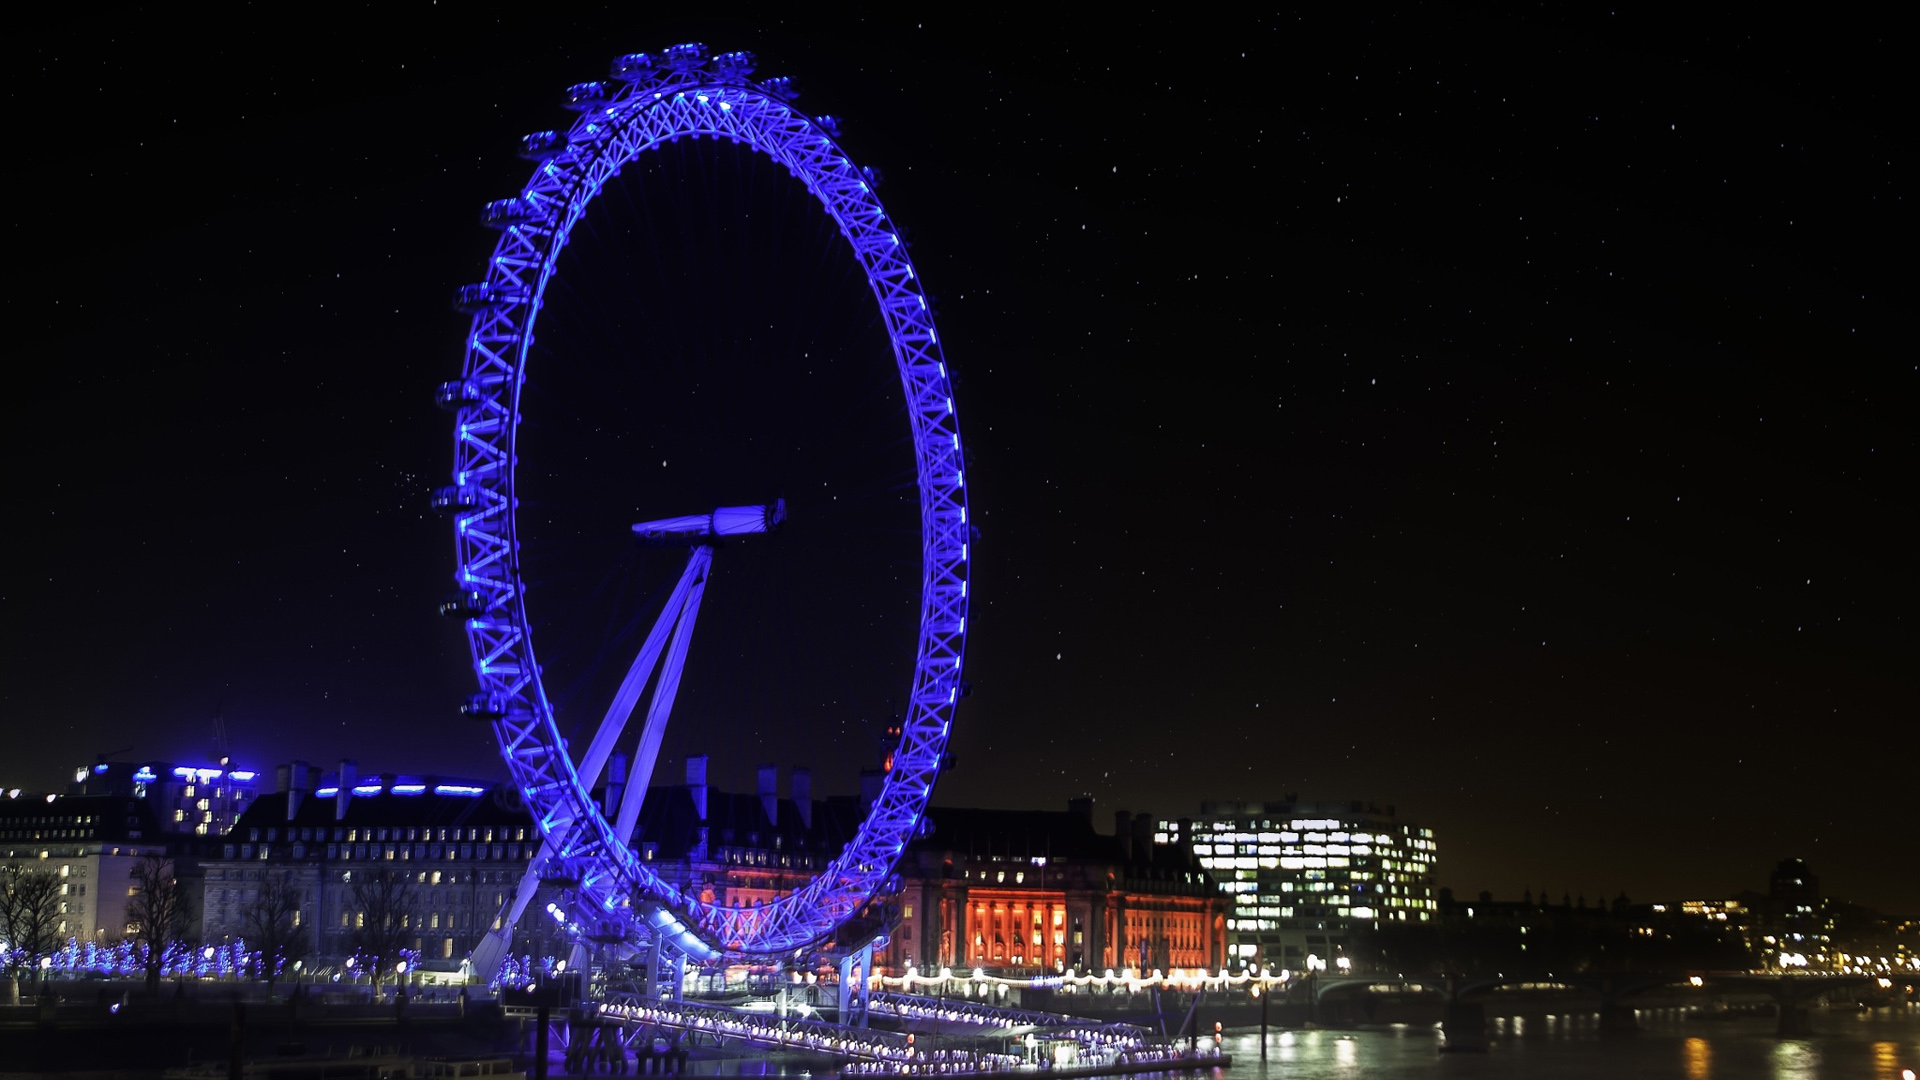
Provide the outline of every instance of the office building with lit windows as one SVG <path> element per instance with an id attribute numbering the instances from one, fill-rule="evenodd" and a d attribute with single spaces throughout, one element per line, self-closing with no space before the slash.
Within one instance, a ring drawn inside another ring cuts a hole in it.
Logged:
<path id="1" fill-rule="evenodd" d="M 1235 964 L 1302 970 L 1315 965 L 1333 966 L 1351 947 L 1354 933 L 1386 921 L 1421 922 L 1433 920 L 1437 909 L 1435 878 L 1437 850 L 1432 830 L 1398 819 L 1394 810 L 1357 802 L 1301 802 L 1291 798 L 1274 802 L 1203 802 L 1200 814 L 1191 819 L 1157 818 L 1153 836 L 1155 844 L 1187 846 L 1234 902 L 1228 922 L 1229 949 Z"/>

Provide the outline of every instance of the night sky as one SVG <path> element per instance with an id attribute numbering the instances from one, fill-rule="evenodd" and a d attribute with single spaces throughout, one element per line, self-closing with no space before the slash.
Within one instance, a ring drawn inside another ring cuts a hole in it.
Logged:
<path id="1" fill-rule="evenodd" d="M 969 681 L 939 802 L 1053 809 L 1084 793 L 1099 807 L 1180 815 L 1210 798 L 1368 799 L 1438 832 L 1442 882 L 1461 892 L 1674 898 L 1760 888 L 1775 861 L 1804 856 L 1832 895 L 1918 912 L 1913 860 L 1917 382 L 1897 252 L 1911 227 L 1893 48 L 1878 25 L 1562 14 L 1433 6 L 1373 17 L 1162 13 L 1096 25 L 902 10 L 863 22 L 747 17 L 710 5 L 406 5 L 289 9 L 63 8 L 14 29 L 9 69 L 7 552 L 0 592 L 4 785 L 46 788 L 98 753 L 196 763 L 214 753 L 217 714 L 241 763 L 357 758 L 362 769 L 499 776 L 489 734 L 452 711 L 472 686 L 461 632 L 433 611 L 452 573 L 451 526 L 425 508 L 451 463 L 451 418 L 432 406 L 433 385 L 458 375 L 463 321 L 446 303 L 491 249 L 475 213 L 525 180 L 517 137 L 567 123 L 562 88 L 602 76 L 614 55 L 692 40 L 760 55 L 760 74 L 794 76 L 803 110 L 841 115 L 848 153 L 875 168 L 938 308 L 969 451 L 976 548 Z M 722 551 L 663 776 L 710 749 L 719 782 L 744 787 L 760 759 L 814 765 L 820 790 L 847 790 L 904 687 L 915 565 L 898 396 L 861 290 L 809 209 L 739 155 L 708 145 L 622 179 L 632 190 L 572 248 L 535 373 L 545 629 L 573 716 L 622 668 L 638 611 L 678 569 L 620 535 L 630 521 L 788 496 L 790 529 Z"/>

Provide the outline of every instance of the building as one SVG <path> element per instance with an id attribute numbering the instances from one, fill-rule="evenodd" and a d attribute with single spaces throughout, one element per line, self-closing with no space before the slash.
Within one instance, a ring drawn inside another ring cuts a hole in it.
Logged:
<path id="1" fill-rule="evenodd" d="M 388 774 L 359 778 L 353 762 L 343 762 L 340 771 L 323 777 L 305 763 L 279 767 L 275 792 L 256 797 L 227 836 L 198 842 L 203 937 L 209 944 L 246 936 L 249 915 L 267 883 L 281 879 L 298 889 L 306 967 L 337 966 L 354 953 L 354 933 L 368 917 L 360 890 L 373 872 L 397 872 L 405 877 L 400 918 L 422 960 L 449 968 L 465 957 L 497 921 L 541 845 L 526 809 L 494 797 L 493 784 L 470 780 Z M 527 951 L 553 951 L 545 939 L 527 941 Z"/>
<path id="2" fill-rule="evenodd" d="M 1220 967 L 1227 959 L 1228 896 L 1187 850 L 1153 844 L 1150 819 L 1121 816 L 1116 836 L 1095 833 L 1089 800 L 1062 812 L 936 809 L 899 866 L 900 889 L 848 926 L 844 944 L 880 943 L 876 963 L 898 971 L 911 964 L 1040 971 Z M 385 774 L 361 779 L 350 761 L 323 778 L 301 762 L 277 770 L 276 791 L 255 797 L 227 837 L 196 840 L 204 940 L 211 944 L 243 936 L 266 884 L 283 880 L 298 890 L 306 967 L 342 967 L 366 911 L 355 890 L 368 872 L 397 870 L 411 877 L 404 924 L 427 965 L 458 966 L 494 928 L 541 846 L 526 810 L 508 806 L 487 783 Z M 794 769 L 784 797 L 777 766 L 761 766 L 753 793 L 721 792 L 707 783 L 707 758 L 689 757 L 683 784 L 650 786 L 631 843 L 659 877 L 710 904 L 751 908 L 786 897 L 825 870 L 859 828 L 883 778 L 877 769 L 863 775 L 861 794 L 815 799 L 808 769 Z M 564 951 L 541 894 L 527 908 L 512 954 L 556 955 Z M 612 810 L 624 794 L 617 783 L 595 795 Z"/>
<path id="3" fill-rule="evenodd" d="M 704 901 L 730 907 L 756 907 L 793 893 L 837 857 L 858 828 L 878 790 L 879 774 L 871 771 L 862 777 L 862 795 L 813 799 L 810 769 L 791 769 L 789 798 L 779 796 L 779 768 L 770 764 L 758 767 L 756 789 L 752 794 L 719 791 L 707 783 L 708 757 L 700 755 L 687 758 L 683 785 L 652 785 L 647 792 L 632 841 L 634 850 L 662 878 Z M 619 788 L 601 797 L 617 806 Z"/>
<path id="4" fill-rule="evenodd" d="M 167 762 L 103 762 L 75 767 L 69 795 L 101 795 L 142 799 L 150 805 L 159 828 L 172 835 L 221 836 L 228 832 L 258 793 L 259 774 L 251 770 L 230 768 L 224 759 L 219 767 L 178 766 Z"/>
<path id="5" fill-rule="evenodd" d="M 1384 811 L 1362 802 L 1302 803 L 1291 796 L 1278 802 L 1204 802 L 1197 818 L 1155 819 L 1151 839 L 1158 846 L 1188 847 L 1234 902 L 1227 929 L 1233 963 L 1299 970 L 1340 957 L 1354 942 L 1354 933 L 1387 922 L 1424 922 L 1433 919 L 1437 906 L 1435 879 L 1437 849 L 1432 830 L 1398 819 L 1392 806 Z"/>
<path id="6" fill-rule="evenodd" d="M 1124 822 L 1117 837 L 1095 833 L 1088 800 L 1065 812 L 934 809 L 899 865 L 900 890 L 881 901 L 885 910 L 850 933 L 886 931 L 875 966 L 898 972 L 908 965 L 1039 971 L 1220 966 L 1224 959 L 1227 904 L 1214 881 L 1185 853 L 1155 850 L 1144 827 L 1137 832 Z M 781 797 L 778 767 L 762 765 L 753 794 L 722 792 L 707 784 L 707 758 L 689 757 L 684 784 L 651 787 L 633 840 L 636 852 L 662 877 L 710 903 L 751 908 L 791 894 L 827 866 L 857 830 L 883 779 L 878 769 L 863 774 L 861 795 L 814 799 L 809 770 L 793 769 L 788 797 Z"/>
<path id="7" fill-rule="evenodd" d="M 15 790 L 0 798 L 0 865 L 45 870 L 60 878 L 60 898 L 56 932 L 59 937 L 98 942 L 117 941 L 130 934 L 125 907 L 134 890 L 132 871 L 141 858 L 168 853 L 167 839 L 155 820 L 149 802 L 131 796 L 31 794 Z"/>
<path id="8" fill-rule="evenodd" d="M 1781 971 L 1810 970 L 1860 974 L 1887 974 L 1920 971 L 1920 939 L 1913 920 L 1896 917 L 1823 895 L 1819 879 L 1801 858 L 1790 858 L 1778 863 L 1769 876 L 1767 892 L 1743 892 L 1737 901 L 1727 902 L 1759 967 Z"/>
<path id="9" fill-rule="evenodd" d="M 922 837 L 910 846 L 899 866 L 898 923 L 878 964 L 898 972 L 911 964 L 924 970 L 984 968 L 1035 973 L 1137 969 L 1218 968 L 1226 964 L 1228 903 L 1213 878 L 1183 847 L 1156 846 L 1125 810 L 1117 813 L 1115 835 L 1102 835 L 1093 828 L 1091 799 L 1079 799 L 1062 812 L 935 808 L 929 811 Z"/>

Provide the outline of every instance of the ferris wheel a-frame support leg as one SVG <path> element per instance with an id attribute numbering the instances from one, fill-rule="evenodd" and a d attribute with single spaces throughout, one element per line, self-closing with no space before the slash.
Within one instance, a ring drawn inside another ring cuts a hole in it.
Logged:
<path id="1" fill-rule="evenodd" d="M 857 951 L 843 956 L 839 962 L 839 975 L 838 1014 L 840 1026 L 852 1028 L 867 1028 L 868 1022 L 873 947 L 871 942 Z"/>
<path id="2" fill-rule="evenodd" d="M 550 844 L 543 843 L 515 891 L 501 908 L 498 918 L 498 927 L 484 936 L 471 955 L 471 968 L 476 977 L 491 982 L 510 953 L 514 928 L 537 891 L 540 881 L 537 868 L 544 865 L 551 852 Z"/>
<path id="3" fill-rule="evenodd" d="M 646 948 L 645 985 L 652 1000 L 681 1001 L 684 996 L 687 954 L 665 939 L 658 939 Z"/>
<path id="4" fill-rule="evenodd" d="M 587 785 L 598 781 L 666 646 L 666 661 L 650 702 L 638 752 L 619 803 L 615 835 L 628 839 L 635 828 L 671 711 L 712 559 L 711 546 L 694 546 L 688 564 L 621 685 L 582 761 L 578 773 Z M 500 929 L 489 933 L 472 954 L 473 971 L 490 980 L 510 952 L 512 933 L 538 889 L 541 876 L 554 854 L 553 841 L 547 840 L 529 864 L 514 895 L 503 906 L 499 915 Z M 579 966 L 577 956 L 569 967 Z"/>
<path id="5" fill-rule="evenodd" d="M 693 548 L 687 565 L 608 708 L 578 767 L 580 780 L 589 786 L 598 782 L 619 739 L 637 705 L 672 632 L 674 644 L 648 714 L 642 749 L 627 780 L 627 789 L 646 791 L 657 756 L 658 746 L 684 659 L 686 645 L 712 560 L 712 548 L 704 545 Z M 648 735 L 652 736 L 653 753 L 648 755 L 645 745 Z M 654 730 L 657 715 L 659 730 Z"/>
<path id="6" fill-rule="evenodd" d="M 632 836 L 658 757 L 660 747 L 680 681 L 687 650 L 711 565 L 712 548 L 704 545 L 695 548 L 681 580 L 687 591 L 680 611 L 665 610 L 660 618 L 663 624 L 672 616 L 677 616 L 670 647 L 651 701 L 620 804 L 614 834 L 625 842 Z M 635 665 L 635 671 L 647 659 L 643 656 Z M 608 724 L 616 719 L 610 712 Z"/>

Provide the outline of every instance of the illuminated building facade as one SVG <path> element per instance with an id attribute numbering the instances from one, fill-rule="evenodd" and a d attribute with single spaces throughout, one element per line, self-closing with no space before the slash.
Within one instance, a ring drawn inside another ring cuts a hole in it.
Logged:
<path id="1" fill-rule="evenodd" d="M 217 767 L 191 767 L 156 761 L 152 762 L 103 762 L 75 767 L 69 793 L 75 795 L 107 795 L 142 799 L 152 806 L 157 826 L 171 835 L 224 836 L 259 793 L 260 775 L 254 771 L 221 765 Z"/>
<path id="2" fill-rule="evenodd" d="M 1290 799 L 1276 802 L 1205 802 L 1195 819 L 1155 819 L 1151 838 L 1157 846 L 1188 847 L 1234 902 L 1228 925 L 1229 948 L 1235 963 L 1303 970 L 1311 958 L 1323 964 L 1344 954 L 1356 930 L 1388 921 L 1421 922 L 1433 920 L 1437 907 L 1435 876 L 1437 850 L 1432 830 L 1398 819 L 1391 806 L 1384 811 L 1361 802 L 1306 803 Z"/>
<path id="3" fill-rule="evenodd" d="M 51 872 L 60 878 L 59 907 L 56 933 L 62 938 L 113 942 L 127 936 L 126 904 L 133 891 L 131 871 L 143 856 L 167 853 L 166 839 L 146 801 L 129 796 L 28 794 L 15 790 L 0 798 L 0 865 Z"/>
<path id="4" fill-rule="evenodd" d="M 202 934 L 210 944 L 246 935 L 248 918 L 267 883 L 285 879 L 301 894 L 298 926 L 310 932 L 304 939 L 307 967 L 337 964 L 352 953 L 353 930 L 367 915 L 356 899 L 355 879 L 377 870 L 399 871 L 408 877 L 402 918 L 413 947 L 430 966 L 454 967 L 495 924 L 502 907 L 518 886 L 540 845 L 528 813 L 494 800 L 492 784 L 467 780 L 387 774 L 360 778 L 350 761 L 322 779 L 305 763 L 280 767 L 278 791 L 260 795 L 225 837 L 199 842 Z M 526 951 L 551 952 L 559 946 L 532 917 Z"/>
<path id="5" fill-rule="evenodd" d="M 875 964 L 897 972 L 912 964 L 924 972 L 943 968 L 1038 972 L 1220 968 L 1227 958 L 1227 902 L 1212 877 L 1183 849 L 1158 846 L 1121 811 L 1115 836 L 1096 833 L 1091 820 L 1091 800 L 1074 800 L 1066 812 L 934 808 L 929 812 L 922 838 L 911 845 L 899 865 L 898 924 Z"/>

